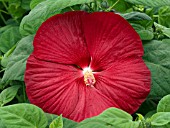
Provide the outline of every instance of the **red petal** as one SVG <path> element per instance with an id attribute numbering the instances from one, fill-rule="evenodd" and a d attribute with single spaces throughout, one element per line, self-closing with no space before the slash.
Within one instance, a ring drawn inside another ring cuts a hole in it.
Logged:
<path id="1" fill-rule="evenodd" d="M 79 66 L 83 68 L 88 66 L 90 61 L 90 57 L 87 48 L 82 27 L 82 22 L 81 17 L 87 13 L 83 12 L 79 11 L 80 12 L 70 12 L 63 14 L 59 14 L 54 16 L 50 18 L 42 24 L 35 36 L 34 41 L 34 50 L 33 54 L 38 58 L 42 60 L 55 62 L 65 64 L 74 64 Z"/>
<path id="2" fill-rule="evenodd" d="M 113 62 L 114 62 L 118 59 L 122 59 L 133 56 L 141 56 L 143 55 L 143 51 L 142 44 L 140 38 L 133 28 L 129 25 L 129 23 L 120 16 L 111 12 L 110 13 L 106 12 L 96 12 L 83 16 L 83 21 L 84 31 L 88 47 L 88 49 L 90 53 L 92 58 L 91 67 L 94 70 L 101 70 L 106 69 L 111 66 Z"/>
<path id="3" fill-rule="evenodd" d="M 112 66 L 108 69 L 104 71 L 95 73 L 97 80 L 97 82 L 95 87 L 100 91 L 106 96 L 114 101 L 119 106 L 118 108 L 122 109 L 132 114 L 133 113 L 138 109 L 141 104 L 146 98 L 150 91 L 150 72 L 144 63 L 142 59 L 138 57 L 139 58 L 131 58 L 118 61 L 112 64 Z"/>
<path id="4" fill-rule="evenodd" d="M 94 116 L 99 114 L 106 109 L 112 106 L 118 106 L 114 103 L 108 98 L 96 89 L 85 85 L 83 78 L 82 70 L 76 69 L 75 67 L 71 66 L 47 62 L 36 59 L 35 59 L 33 55 L 31 55 L 28 60 L 27 63 L 27 67 L 25 75 L 26 91 L 30 102 L 40 107 L 45 111 L 51 113 L 57 114 L 58 115 L 63 114 L 63 116 L 71 119 L 76 121 L 80 121 L 86 118 Z"/>
<path id="5" fill-rule="evenodd" d="M 143 51 L 142 44 L 138 35 L 128 23 L 128 22 L 118 15 L 112 13 L 100 12 L 89 14 L 82 12 L 68 12 L 70 13 L 61 14 L 54 16 L 43 23 L 36 35 L 34 41 L 34 51 L 27 61 L 27 66 L 25 76 L 26 90 L 30 102 L 40 107 L 47 112 L 57 114 L 63 114 L 63 116 L 71 119 L 77 121 L 100 114 L 104 110 L 109 107 L 118 107 L 130 113 L 132 113 L 137 110 L 140 104 L 144 101 L 150 90 L 150 73 L 142 60 Z M 95 73 L 96 83 L 93 87 L 86 86 L 83 80 L 83 72 L 78 68 L 74 67 L 75 64 L 83 68 L 88 66 L 92 58 L 90 65 L 93 71 L 102 71 Z"/>

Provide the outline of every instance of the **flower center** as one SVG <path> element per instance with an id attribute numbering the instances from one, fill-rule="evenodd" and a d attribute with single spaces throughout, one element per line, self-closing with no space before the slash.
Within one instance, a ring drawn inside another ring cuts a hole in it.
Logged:
<path id="1" fill-rule="evenodd" d="M 92 85 L 94 85 L 96 81 L 91 69 L 90 68 L 86 68 L 84 69 L 83 70 L 84 77 L 84 81 L 87 87 L 88 86 L 95 87 Z"/>

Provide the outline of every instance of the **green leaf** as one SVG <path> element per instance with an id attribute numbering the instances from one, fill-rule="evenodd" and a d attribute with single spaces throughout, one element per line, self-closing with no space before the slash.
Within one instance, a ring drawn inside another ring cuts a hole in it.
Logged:
<path id="1" fill-rule="evenodd" d="M 66 118 L 63 118 L 63 124 L 64 128 L 75 128 L 76 127 L 78 123 L 73 121 Z"/>
<path id="2" fill-rule="evenodd" d="M 153 111 L 149 111 L 145 116 L 145 119 L 149 118 L 154 114 L 156 113 L 156 110 L 151 110 Z"/>
<path id="3" fill-rule="evenodd" d="M 139 127 L 135 127 L 138 128 L 150 128 L 150 123 L 146 122 L 148 121 L 144 119 L 146 118 L 143 117 L 143 115 L 137 113 L 137 117 L 138 116 L 135 120 L 141 121 L 140 122 Z"/>
<path id="4" fill-rule="evenodd" d="M 141 115 L 145 115 L 149 112 L 152 111 L 156 111 L 157 107 L 157 104 L 161 98 L 153 97 L 154 98 L 150 97 L 152 98 L 148 97 L 147 98 L 145 101 L 145 103 L 144 101 L 140 107 L 137 112 L 143 114 Z"/>
<path id="5" fill-rule="evenodd" d="M 166 127 L 160 127 L 163 128 L 169 128 L 167 127 L 165 126 L 167 125 L 169 125 L 170 127 L 169 122 L 170 124 L 170 112 L 159 112 L 155 114 L 150 118 L 151 125 L 154 126 L 164 126 Z"/>
<path id="6" fill-rule="evenodd" d="M 8 0 L 8 6 L 9 4 L 8 8 L 8 12 L 12 15 L 13 19 L 17 19 L 23 16 L 26 11 L 26 10 L 21 7 L 21 0 Z"/>
<path id="7" fill-rule="evenodd" d="M 1 34 L 10 28 L 14 26 L 10 25 L 5 25 L 7 26 L 0 27 L 0 34 Z"/>
<path id="8" fill-rule="evenodd" d="M 116 1 L 118 0 L 107 0 L 110 6 L 111 6 L 116 3 L 117 2 L 117 3 L 114 7 L 114 11 L 115 10 L 118 12 L 122 12 L 123 13 L 124 12 L 131 7 L 131 4 L 130 4 L 123 0 L 119 0 L 118 2 Z"/>
<path id="9" fill-rule="evenodd" d="M 160 31 L 165 35 L 170 38 L 170 28 L 168 28 L 162 25 L 158 24 L 155 22 L 154 21 L 154 26 L 155 26 L 157 31 Z"/>
<path id="10" fill-rule="evenodd" d="M 170 28 L 165 28 L 167 29 L 162 30 L 163 34 L 170 38 Z"/>
<path id="11" fill-rule="evenodd" d="M 145 43 L 144 44 L 144 49 L 145 53 L 143 57 L 144 60 L 151 72 L 152 78 L 152 86 L 151 91 L 149 95 L 149 98 L 156 99 L 160 99 L 164 96 L 170 93 L 170 60 L 170 40 L 166 40 L 160 41 L 155 40 Z"/>
<path id="12" fill-rule="evenodd" d="M 61 10 L 67 7 L 79 4 L 88 3 L 94 0 L 48 0 L 39 4 L 32 10 L 31 10 L 29 14 L 22 19 L 20 26 L 20 33 L 24 36 L 30 35 L 31 34 L 35 34 L 40 25 L 47 19 L 52 16 L 59 13 Z"/>
<path id="13" fill-rule="evenodd" d="M 30 10 L 30 4 L 31 0 L 21 0 L 21 7 L 26 10 Z"/>
<path id="14" fill-rule="evenodd" d="M 154 25 L 157 31 L 161 31 L 165 29 L 166 29 L 166 27 L 155 22 L 154 21 Z"/>
<path id="15" fill-rule="evenodd" d="M 24 104 L 19 104 L 11 105 L 3 107 L 0 108 L 0 117 L 2 121 L 6 126 L 8 128 L 45 128 L 47 124 L 47 118 L 45 116 L 44 112 L 39 108 L 33 105 L 29 104 L 28 104 L 22 103 Z"/>
<path id="16" fill-rule="evenodd" d="M 152 20 L 151 17 L 150 18 L 147 14 L 138 12 L 131 12 L 129 13 L 121 14 L 121 16 L 127 20 Z"/>
<path id="17" fill-rule="evenodd" d="M 30 7 L 32 9 L 37 5 L 42 2 L 46 0 L 31 0 Z"/>
<path id="18" fill-rule="evenodd" d="M 9 5 L 14 5 L 16 8 L 20 6 L 21 5 L 21 1 L 19 0 L 5 0 L 7 1 Z"/>
<path id="19" fill-rule="evenodd" d="M 169 28 L 170 28 L 170 21 L 169 23 L 170 19 L 170 6 L 167 6 L 160 8 L 158 14 L 159 14 L 158 19 L 158 23 Z"/>
<path id="20" fill-rule="evenodd" d="M 9 56 L 6 55 L 8 54 L 4 54 L 4 56 L 2 56 L 1 61 L 1 63 L 0 64 L 4 67 L 6 67 L 9 60 Z M 7 51 L 7 53 L 8 53 L 8 52 Z"/>
<path id="21" fill-rule="evenodd" d="M 11 86 L 13 87 L 9 87 L 3 90 L 0 94 L 0 107 L 4 106 L 6 104 L 12 100 L 13 100 L 13 99 L 16 95 L 18 91 L 18 88 L 19 90 L 20 86 Z"/>
<path id="22" fill-rule="evenodd" d="M 124 0 L 133 4 L 144 5 L 144 6 L 157 7 L 163 6 L 170 5 L 170 1 L 168 0 Z"/>
<path id="23" fill-rule="evenodd" d="M 141 40 L 152 40 L 154 36 L 152 31 L 146 30 L 140 30 L 141 31 L 138 31 L 139 36 L 140 35 Z"/>
<path id="24" fill-rule="evenodd" d="M 7 86 L 8 86 L 9 83 L 8 82 L 4 83 L 0 77 L 0 90 L 2 90 Z M 1 69 L 4 70 L 6 69 Z"/>
<path id="25" fill-rule="evenodd" d="M 6 67 L 9 61 L 10 56 L 11 54 L 14 50 L 16 46 L 14 45 L 9 51 L 4 54 L 4 56 L 2 56 L 1 63 L 2 66 L 5 67 Z"/>
<path id="26" fill-rule="evenodd" d="M 30 35 L 32 36 L 28 36 L 20 40 L 16 48 L 12 54 L 11 54 L 7 67 L 3 76 L 2 81 L 5 82 L 9 80 L 18 80 L 23 81 L 24 79 L 24 75 L 26 63 L 26 61 L 28 57 L 31 53 L 33 49 L 32 43 L 33 39 L 34 36 Z"/>
<path id="27" fill-rule="evenodd" d="M 52 122 L 51 121 L 50 128 L 63 128 L 63 124 L 62 115 L 59 116 L 54 120 Z"/>
<path id="28" fill-rule="evenodd" d="M 79 123 L 77 127 L 75 128 L 112 128 L 110 127 L 117 128 L 137 128 L 141 122 L 137 121 L 134 122 L 131 115 L 127 113 L 122 110 L 115 108 L 109 108 L 99 115 L 98 116 L 87 119 Z"/>
<path id="29" fill-rule="evenodd" d="M 157 112 L 170 112 L 170 94 L 165 96 L 159 101 L 157 108 Z"/>
<path id="30" fill-rule="evenodd" d="M 48 126 L 49 126 L 54 119 L 58 117 L 58 116 L 53 114 L 45 113 L 46 117 L 48 121 Z M 46 127 L 48 128 L 50 127 Z"/>
<path id="31" fill-rule="evenodd" d="M 12 27 L 6 30 L 6 31 L 1 34 L 0 39 L 0 50 L 4 53 L 5 53 L 15 45 L 21 38 L 21 36 L 19 32 L 19 28 L 17 27 Z"/>
<path id="32" fill-rule="evenodd" d="M 2 121 L 0 117 L 0 128 L 7 128 L 3 122 Z"/>
<path id="33" fill-rule="evenodd" d="M 62 118 L 63 120 L 63 127 L 66 128 L 75 128 L 77 126 L 77 122 L 75 122 L 66 118 Z M 46 116 L 48 120 L 48 125 L 50 125 L 53 120 L 59 116 L 52 114 L 50 114 L 46 113 Z M 49 128 L 49 127 L 48 126 L 48 128 Z"/>
<path id="34" fill-rule="evenodd" d="M 136 31 L 139 35 L 142 41 L 143 40 L 152 40 L 154 36 L 153 32 L 150 30 L 145 29 L 144 27 L 138 24 L 132 23 L 131 24 L 132 26 Z"/>

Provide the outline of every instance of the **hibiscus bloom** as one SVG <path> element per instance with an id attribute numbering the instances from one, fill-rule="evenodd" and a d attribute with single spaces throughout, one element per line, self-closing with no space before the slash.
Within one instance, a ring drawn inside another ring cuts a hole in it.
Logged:
<path id="1" fill-rule="evenodd" d="M 42 24 L 36 34 L 33 42 L 34 50 L 27 61 L 25 76 L 26 90 L 30 102 L 42 108 L 46 112 L 59 115 L 61 114 L 65 117 L 78 122 L 82 120 L 99 114 L 106 109 L 110 107 L 116 107 L 126 111 L 131 114 L 136 111 L 147 96 L 150 90 L 150 72 L 142 59 L 143 53 L 143 47 L 140 38 L 133 28 L 129 24 L 129 23 L 120 16 L 111 12 L 100 12 L 88 13 L 81 11 L 76 11 L 56 15 L 50 18 Z"/>

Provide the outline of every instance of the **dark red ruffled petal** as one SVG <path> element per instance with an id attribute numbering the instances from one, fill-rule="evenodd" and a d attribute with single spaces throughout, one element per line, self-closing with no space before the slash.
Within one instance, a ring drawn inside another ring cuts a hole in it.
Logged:
<path id="1" fill-rule="evenodd" d="M 118 108 L 122 109 L 132 114 L 133 113 L 138 109 L 141 104 L 146 98 L 150 91 L 150 72 L 143 61 L 140 57 L 136 57 L 138 58 L 130 58 L 122 60 L 118 60 L 114 63 L 113 63 L 111 67 L 104 71 L 95 73 L 97 80 L 96 79 L 97 82 L 95 87 L 103 94 L 109 98 L 110 98 L 119 106 Z"/>
<path id="2" fill-rule="evenodd" d="M 32 103 L 40 107 L 46 112 L 53 113 L 58 115 L 62 114 L 63 116 L 76 121 L 80 121 L 86 118 L 88 118 L 99 114 L 104 110 L 108 108 L 114 106 L 118 106 L 107 97 L 97 90 L 97 89 L 89 87 L 86 86 L 83 80 L 83 76 L 82 71 L 72 66 L 65 65 L 48 62 L 42 61 L 37 59 L 32 55 L 28 58 L 27 67 L 25 75 L 26 89 L 28 97 L 31 103 Z"/>
<path id="3" fill-rule="evenodd" d="M 106 69 L 111 66 L 113 62 L 114 62 L 118 59 L 122 59 L 133 56 L 140 56 L 140 58 L 143 54 L 143 49 L 142 44 L 140 38 L 133 28 L 130 25 L 127 21 L 120 16 L 111 12 L 110 13 L 106 12 L 96 12 L 84 16 L 83 19 L 84 35 L 85 33 L 86 40 L 91 57 L 92 61 L 91 60 L 90 66 L 93 70 L 102 71 L 100 70 Z"/>
<path id="4" fill-rule="evenodd" d="M 36 34 L 34 41 L 34 51 L 27 61 L 25 76 L 26 90 L 30 102 L 40 107 L 47 112 L 57 114 L 63 114 L 63 116 L 76 121 L 80 121 L 86 118 L 100 114 L 104 110 L 109 107 L 115 107 L 120 108 L 130 113 L 134 113 L 144 100 L 150 91 L 150 73 L 142 59 L 143 51 L 142 44 L 138 35 L 128 23 L 128 22 L 118 15 L 113 13 L 99 12 L 88 14 L 84 12 L 68 12 L 68 13 L 56 15 L 44 22 Z M 95 71 L 94 75 L 96 79 L 95 87 L 86 86 L 83 80 L 83 72 L 81 68 L 89 67 L 89 63 L 93 71 Z"/>
<path id="5" fill-rule="evenodd" d="M 88 52 L 84 35 L 82 27 L 82 21 L 81 17 L 87 13 L 79 11 L 77 12 L 70 12 L 63 14 L 59 14 L 54 16 L 50 18 L 42 24 L 35 36 L 34 41 L 34 50 L 33 55 L 42 60 L 60 63 L 65 64 L 74 64 L 79 66 L 83 68 L 88 66 L 90 61 L 90 57 Z"/>

